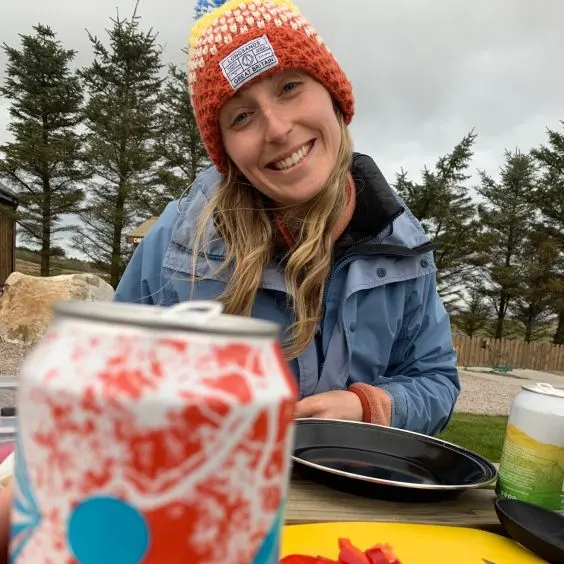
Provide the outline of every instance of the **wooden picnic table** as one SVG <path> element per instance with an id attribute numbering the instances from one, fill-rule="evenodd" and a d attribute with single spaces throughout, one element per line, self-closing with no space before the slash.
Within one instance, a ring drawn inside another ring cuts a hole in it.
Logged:
<path id="1" fill-rule="evenodd" d="M 479 489 L 468 490 L 451 500 L 428 503 L 397 502 L 366 498 L 342 492 L 300 477 L 298 473 L 294 472 L 290 484 L 286 515 L 286 525 L 340 521 L 404 522 L 439 525 L 454 525 L 480 529 L 503 534 L 503 530 L 496 515 L 494 505 L 495 494 L 494 485 Z"/>

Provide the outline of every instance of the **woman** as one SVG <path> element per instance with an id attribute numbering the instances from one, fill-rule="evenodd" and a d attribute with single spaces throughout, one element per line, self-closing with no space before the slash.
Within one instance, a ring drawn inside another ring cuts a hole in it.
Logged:
<path id="1" fill-rule="evenodd" d="M 189 299 L 221 299 L 227 312 L 271 319 L 285 327 L 285 353 L 298 381 L 301 398 L 296 408 L 296 416 L 360 420 L 433 434 L 445 428 L 460 390 L 447 313 L 436 291 L 432 248 L 416 219 L 387 184 L 374 162 L 366 155 L 354 154 L 348 128 L 355 109 L 350 81 L 313 28 L 289 0 L 230 0 L 204 16 L 194 26 L 190 44 L 189 77 L 190 94 L 201 135 L 214 166 L 199 175 L 187 196 L 168 205 L 160 219 L 136 250 L 116 291 L 116 300 L 168 306 Z M 0 548 L 6 549 L 10 487 L 0 493 Z"/>
<path id="2" fill-rule="evenodd" d="M 354 113 L 353 89 L 343 71 L 312 26 L 289 0 L 239 0 L 227 2 L 201 17 L 193 28 L 189 53 L 189 90 L 200 133 L 214 166 L 200 173 L 186 197 L 170 204 L 134 254 L 117 289 L 115 300 L 168 306 L 189 299 L 219 299 L 227 312 L 273 320 L 284 326 L 285 353 L 299 383 L 298 417 L 319 417 L 366 421 L 432 434 L 445 428 L 460 390 L 448 316 L 437 293 L 432 248 L 416 219 L 390 188 L 372 159 L 354 152 L 348 128 Z"/>

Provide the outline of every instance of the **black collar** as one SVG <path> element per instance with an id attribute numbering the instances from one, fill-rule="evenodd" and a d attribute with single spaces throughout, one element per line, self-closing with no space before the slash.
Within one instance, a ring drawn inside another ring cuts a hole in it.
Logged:
<path id="1" fill-rule="evenodd" d="M 397 217 L 403 213 L 404 209 L 398 201 L 377 165 L 370 156 L 354 152 L 351 170 L 356 191 L 356 203 L 354 212 L 349 224 L 335 245 L 335 254 L 339 255 L 348 249 L 351 245 L 368 238 L 375 237 L 384 231 Z"/>
<path id="2" fill-rule="evenodd" d="M 353 231 L 361 231 L 378 234 L 403 212 L 404 208 L 399 203 L 376 163 L 367 155 L 355 153 L 353 157 L 352 169 L 351 169 L 357 192 L 356 207 L 350 226 Z"/>
<path id="3" fill-rule="evenodd" d="M 351 168 L 356 194 L 356 204 L 351 221 L 334 245 L 334 260 L 338 259 L 349 250 L 351 246 L 374 238 L 380 234 L 392 224 L 394 220 L 404 212 L 404 208 L 399 203 L 380 170 L 371 157 L 358 153 L 354 153 Z M 274 255 L 282 261 L 285 254 L 285 246 L 281 244 Z"/>

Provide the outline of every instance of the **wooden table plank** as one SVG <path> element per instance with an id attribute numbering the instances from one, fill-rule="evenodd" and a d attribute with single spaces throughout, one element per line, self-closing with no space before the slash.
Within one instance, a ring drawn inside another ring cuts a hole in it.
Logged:
<path id="1" fill-rule="evenodd" d="M 286 524 L 298 524 L 337 521 L 375 521 L 402 522 L 464 526 L 497 532 L 501 532 L 501 527 L 496 515 L 494 506 L 495 492 L 493 487 L 465 491 L 455 499 L 431 503 L 396 502 L 365 498 L 338 491 L 305 479 L 294 473 L 290 484 L 286 515 Z"/>

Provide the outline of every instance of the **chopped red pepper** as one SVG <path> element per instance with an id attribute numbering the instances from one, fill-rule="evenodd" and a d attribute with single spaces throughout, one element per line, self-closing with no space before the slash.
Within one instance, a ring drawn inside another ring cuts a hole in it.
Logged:
<path id="1" fill-rule="evenodd" d="M 338 561 L 336 561 L 319 556 L 293 555 L 287 556 L 280 561 L 280 564 L 402 564 L 389 544 L 377 544 L 365 551 L 363 551 L 353 545 L 349 539 L 339 538 L 339 544 L 340 552 Z"/>
<path id="2" fill-rule="evenodd" d="M 340 550 L 339 559 L 339 564 L 370 564 L 370 563 L 365 553 L 361 550 L 353 545 L 349 539 L 340 538 L 338 542 Z"/>
<path id="3" fill-rule="evenodd" d="M 400 562 L 393 550 L 388 544 L 378 544 L 365 551 L 365 553 L 369 560 L 370 564 L 400 564 Z"/>
<path id="4" fill-rule="evenodd" d="M 336 561 L 319 556 L 293 555 L 289 555 L 280 560 L 280 564 L 340 564 Z"/>
<path id="5" fill-rule="evenodd" d="M 312 556 L 300 555 L 296 554 L 294 555 L 289 555 L 285 557 L 280 560 L 280 564 L 317 564 L 317 558 Z"/>
<path id="6" fill-rule="evenodd" d="M 370 563 L 371 564 L 390 564 L 390 561 L 380 549 L 370 549 L 366 554 Z"/>

